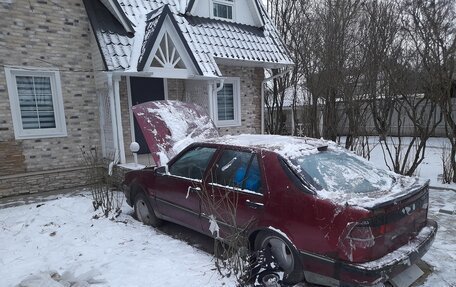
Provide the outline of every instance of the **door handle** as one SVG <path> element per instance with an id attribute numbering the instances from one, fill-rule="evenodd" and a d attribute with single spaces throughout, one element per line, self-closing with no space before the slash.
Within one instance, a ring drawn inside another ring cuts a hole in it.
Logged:
<path id="1" fill-rule="evenodd" d="M 262 209 L 264 208 L 264 204 L 263 203 L 253 202 L 249 200 L 246 200 L 245 202 L 246 206 L 247 206 L 254 209 Z"/>
<path id="2" fill-rule="evenodd" d="M 190 194 L 190 192 L 194 192 L 196 193 L 201 192 L 201 188 L 199 187 L 195 187 L 189 186 L 187 191 L 186 198 L 187 200 Z"/>

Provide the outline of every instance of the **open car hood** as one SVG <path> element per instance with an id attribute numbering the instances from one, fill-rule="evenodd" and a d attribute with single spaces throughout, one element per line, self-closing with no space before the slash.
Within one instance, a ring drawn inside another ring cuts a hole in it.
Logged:
<path id="1" fill-rule="evenodd" d="M 190 144 L 196 141 L 211 138 L 219 137 L 218 131 L 210 117 L 203 108 L 195 104 L 176 101 L 152 101 L 133 106 L 132 111 L 140 127 L 154 161 L 157 166 L 163 166 L 174 156 Z"/>

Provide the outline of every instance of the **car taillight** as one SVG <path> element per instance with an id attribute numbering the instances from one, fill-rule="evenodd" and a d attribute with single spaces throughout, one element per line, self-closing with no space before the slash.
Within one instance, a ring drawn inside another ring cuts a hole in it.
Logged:
<path id="1" fill-rule="evenodd" d="M 361 248 L 367 248 L 372 247 L 375 243 L 375 238 L 373 234 L 372 229 L 370 226 L 358 223 L 355 223 L 353 227 L 346 238 L 353 242 L 351 242 L 351 246 L 356 249 Z"/>
<path id="2" fill-rule="evenodd" d="M 348 224 L 345 230 L 342 234 L 338 245 L 340 249 L 341 253 L 340 254 L 342 258 L 352 262 L 362 262 L 371 251 L 376 242 L 376 238 L 380 237 L 384 235 L 386 231 L 386 226 L 384 225 L 372 227 L 370 222 L 367 220 L 360 222 L 353 222 Z"/>

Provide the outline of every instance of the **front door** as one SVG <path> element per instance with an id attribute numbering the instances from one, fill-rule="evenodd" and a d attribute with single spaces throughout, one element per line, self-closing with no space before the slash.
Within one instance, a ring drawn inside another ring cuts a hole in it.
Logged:
<path id="1" fill-rule="evenodd" d="M 146 102 L 152 101 L 163 100 L 165 99 L 164 84 L 164 79 L 157 78 L 130 77 L 130 86 L 132 101 L 132 106 Z M 139 154 L 148 154 L 149 150 L 141 130 L 135 118 L 134 117 L 134 122 L 135 140 L 140 146 Z"/>

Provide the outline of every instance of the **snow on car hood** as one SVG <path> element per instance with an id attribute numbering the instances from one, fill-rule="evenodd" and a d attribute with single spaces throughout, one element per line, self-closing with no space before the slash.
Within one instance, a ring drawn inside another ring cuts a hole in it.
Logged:
<path id="1" fill-rule="evenodd" d="M 172 157 L 193 142 L 211 138 L 219 137 L 219 133 L 211 119 L 202 107 L 191 103 L 187 103 L 176 101 L 152 101 L 133 106 L 132 110 L 135 117 L 138 122 L 154 161 L 157 166 L 165 165 Z"/>

